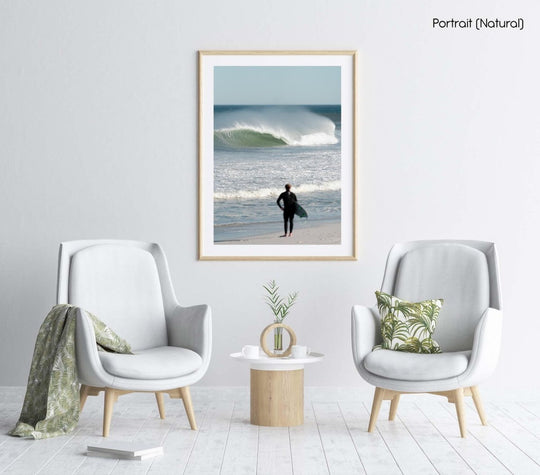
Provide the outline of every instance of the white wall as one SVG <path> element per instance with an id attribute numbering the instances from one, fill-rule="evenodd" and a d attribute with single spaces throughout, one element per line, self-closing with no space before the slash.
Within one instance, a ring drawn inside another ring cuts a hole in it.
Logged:
<path id="1" fill-rule="evenodd" d="M 495 241 L 499 247 L 505 315 L 504 348 L 498 373 L 486 386 L 491 389 L 540 389 L 539 378 L 530 378 L 540 326 L 537 308 L 540 180 L 539 67 L 538 57 L 540 8 L 535 0 L 458 2 L 341 0 L 121 1 L 0 1 L 0 385 L 25 385 L 37 329 L 54 301 L 58 242 L 83 238 L 128 238 L 161 242 L 168 256 L 175 287 L 182 304 L 210 303 L 214 311 L 214 358 L 203 385 L 247 385 L 247 370 L 227 357 L 245 343 L 254 343 L 271 317 L 262 300 L 261 283 L 275 277 L 284 290 L 300 290 L 300 299 L 289 320 L 301 341 L 328 354 L 327 360 L 306 370 L 306 385 L 362 386 L 354 368 L 350 348 L 350 305 L 375 302 L 373 292 L 380 284 L 387 251 L 395 241 L 433 238 L 467 238 Z M 360 53 L 359 241 L 360 255 L 357 262 L 200 262 L 196 259 L 197 228 L 197 50 L 201 49 L 357 49 Z M 433 16 L 463 18 L 482 16 L 525 18 L 525 31 L 443 31 L 430 28 Z"/>

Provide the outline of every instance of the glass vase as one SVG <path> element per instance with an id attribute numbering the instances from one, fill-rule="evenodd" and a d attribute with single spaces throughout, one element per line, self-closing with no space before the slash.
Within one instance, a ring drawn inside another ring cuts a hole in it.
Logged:
<path id="1" fill-rule="evenodd" d="M 276 327 L 278 328 L 274 328 L 274 354 L 281 354 L 283 351 L 283 327 Z"/>

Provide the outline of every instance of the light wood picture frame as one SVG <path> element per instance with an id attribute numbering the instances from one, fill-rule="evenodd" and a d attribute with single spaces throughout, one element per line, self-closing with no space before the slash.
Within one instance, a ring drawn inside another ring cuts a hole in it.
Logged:
<path id="1" fill-rule="evenodd" d="M 357 256 L 356 179 L 356 107 L 357 51 L 199 51 L 199 260 L 355 260 Z"/>

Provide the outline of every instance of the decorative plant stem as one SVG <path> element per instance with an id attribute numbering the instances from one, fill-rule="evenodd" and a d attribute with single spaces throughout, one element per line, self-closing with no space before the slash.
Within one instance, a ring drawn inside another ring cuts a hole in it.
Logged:
<path id="1" fill-rule="evenodd" d="M 286 299 L 282 298 L 279 293 L 279 288 L 274 279 L 263 286 L 267 293 L 265 297 L 266 303 L 271 309 L 274 316 L 274 323 L 282 323 L 285 318 L 288 314 L 291 308 L 295 303 L 299 292 L 290 293 Z M 279 353 L 283 351 L 283 328 L 279 327 L 274 329 L 274 352 Z"/>
<path id="2" fill-rule="evenodd" d="M 283 328 L 279 327 L 274 329 L 274 350 L 277 351 L 282 351 L 283 349 Z"/>

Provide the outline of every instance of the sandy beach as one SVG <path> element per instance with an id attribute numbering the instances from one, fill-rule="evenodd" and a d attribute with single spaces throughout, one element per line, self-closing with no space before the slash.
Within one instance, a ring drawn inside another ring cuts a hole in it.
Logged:
<path id="1" fill-rule="evenodd" d="M 320 245 L 341 244 L 340 222 L 314 224 L 308 227 L 296 226 L 291 237 L 281 237 L 279 232 L 275 233 L 249 237 L 226 241 L 216 242 L 216 245 L 232 245 L 236 244 L 241 245 L 288 245 L 299 244 Z"/>

